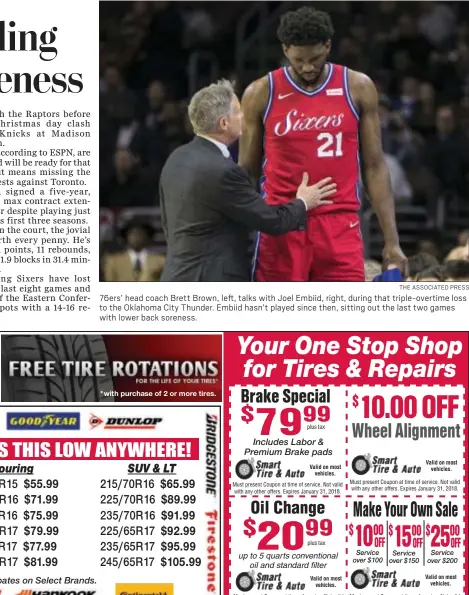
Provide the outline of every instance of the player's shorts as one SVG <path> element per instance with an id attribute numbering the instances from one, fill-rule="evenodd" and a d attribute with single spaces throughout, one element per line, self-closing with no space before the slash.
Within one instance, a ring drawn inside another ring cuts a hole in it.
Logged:
<path id="1" fill-rule="evenodd" d="M 363 246 L 358 214 L 354 212 L 330 212 L 322 214 L 316 214 L 308 217 L 307 231 L 293 231 L 280 236 L 274 236 L 259 234 L 256 246 L 253 265 L 253 277 L 255 281 L 266 282 L 310 281 L 321 282 L 360 282 L 365 280 Z"/>

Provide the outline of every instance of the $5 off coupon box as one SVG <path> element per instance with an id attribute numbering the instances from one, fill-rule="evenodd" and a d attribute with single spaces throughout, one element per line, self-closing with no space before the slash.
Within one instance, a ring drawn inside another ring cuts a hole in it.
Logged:
<path id="1" fill-rule="evenodd" d="M 259 594 L 320 592 L 324 595 L 363 593 L 406 595 L 449 595 L 466 593 L 464 561 L 466 552 L 465 401 L 467 397 L 467 336 L 463 333 L 229 333 L 225 335 L 225 358 L 230 362 L 226 375 L 230 406 L 225 409 L 227 433 L 224 440 L 230 466 L 225 485 L 227 493 L 225 539 L 230 552 L 224 591 L 230 595 L 254 591 Z"/>

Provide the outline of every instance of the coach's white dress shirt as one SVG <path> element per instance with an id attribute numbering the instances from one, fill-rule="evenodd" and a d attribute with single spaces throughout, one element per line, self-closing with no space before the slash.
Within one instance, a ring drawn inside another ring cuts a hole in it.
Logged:
<path id="1" fill-rule="evenodd" d="M 217 146 L 225 157 L 227 158 L 231 157 L 227 146 L 223 143 L 212 138 L 208 136 L 202 135 L 196 135 L 207 140 L 211 142 Z"/>

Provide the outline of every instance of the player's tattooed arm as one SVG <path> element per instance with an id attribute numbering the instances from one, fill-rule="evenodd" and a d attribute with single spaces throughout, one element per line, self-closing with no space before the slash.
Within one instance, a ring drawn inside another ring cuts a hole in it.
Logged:
<path id="1" fill-rule="evenodd" d="M 400 247 L 396 223 L 394 199 L 392 192 L 390 178 L 382 147 L 381 130 L 379 115 L 377 90 L 371 79 L 362 73 L 350 72 L 350 86 L 353 100 L 359 111 L 360 121 L 359 127 L 361 164 L 364 183 L 373 208 L 378 218 L 384 237 L 383 268 L 393 265 L 398 266 L 403 274 L 407 275 L 407 260 Z"/>
<path id="2" fill-rule="evenodd" d="M 243 124 L 242 133 L 239 143 L 239 165 L 243 167 L 247 170 L 252 181 L 257 185 L 261 174 L 262 164 L 262 153 L 264 128 L 263 127 L 263 115 L 268 101 L 269 91 L 268 77 L 266 76 L 255 81 L 248 86 L 245 91 L 242 98 L 241 104 L 243 112 Z"/>

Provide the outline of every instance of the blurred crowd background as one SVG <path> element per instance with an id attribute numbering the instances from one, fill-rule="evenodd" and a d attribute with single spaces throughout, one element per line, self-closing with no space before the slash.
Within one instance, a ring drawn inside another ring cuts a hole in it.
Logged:
<path id="1" fill-rule="evenodd" d="M 234 81 L 240 94 L 251 81 L 284 64 L 276 32 L 281 13 L 301 5 L 297 2 L 213 2 L 117 1 L 100 3 L 100 182 L 102 279 L 112 281 L 157 281 L 164 263 L 165 246 L 158 206 L 158 181 L 162 165 L 170 152 L 193 137 L 187 114 L 188 98 L 199 88 L 222 76 Z M 368 74 L 378 86 L 383 144 L 397 206 L 397 217 L 402 246 L 408 256 L 425 255 L 419 267 L 436 269 L 450 256 L 450 260 L 468 260 L 469 206 L 469 3 L 461 2 L 326 1 L 305 3 L 330 13 L 335 27 L 331 60 Z M 369 269 L 378 266 L 383 237 L 363 191 L 361 223 Z M 440 267 L 438 275 L 453 280 Z M 231 147 L 236 160 L 237 147 Z"/>

